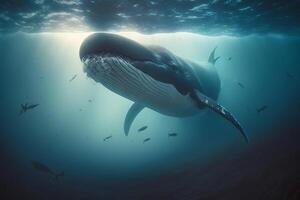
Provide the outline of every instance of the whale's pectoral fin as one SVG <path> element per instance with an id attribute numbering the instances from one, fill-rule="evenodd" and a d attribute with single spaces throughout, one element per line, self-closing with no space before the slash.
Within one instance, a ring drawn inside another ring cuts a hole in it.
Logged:
<path id="1" fill-rule="evenodd" d="M 131 125 L 134 120 L 139 113 L 145 106 L 142 105 L 138 103 L 134 103 L 130 108 L 127 113 L 126 116 L 124 124 L 124 131 L 126 136 L 128 135 Z"/>
<path id="2" fill-rule="evenodd" d="M 234 125 L 241 133 L 247 143 L 248 143 L 248 138 L 240 124 L 234 116 L 227 110 L 212 99 L 204 95 L 199 92 L 194 90 L 190 93 L 190 97 L 196 102 L 198 106 L 202 106 L 204 105 L 206 106 L 223 117 Z"/>

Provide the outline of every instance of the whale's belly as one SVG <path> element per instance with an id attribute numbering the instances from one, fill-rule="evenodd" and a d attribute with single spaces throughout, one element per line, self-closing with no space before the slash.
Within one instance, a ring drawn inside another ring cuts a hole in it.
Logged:
<path id="1" fill-rule="evenodd" d="M 104 60 L 97 62 L 95 60 L 89 61 L 88 65 L 85 69 L 88 75 L 96 81 L 102 84 L 110 90 L 126 98 L 144 105 L 149 108 L 166 115 L 181 117 L 182 116 L 187 116 L 195 114 L 199 111 L 192 99 L 188 95 L 184 96 L 179 93 L 173 85 L 160 82 L 129 64 L 125 61 L 114 58 Z"/>

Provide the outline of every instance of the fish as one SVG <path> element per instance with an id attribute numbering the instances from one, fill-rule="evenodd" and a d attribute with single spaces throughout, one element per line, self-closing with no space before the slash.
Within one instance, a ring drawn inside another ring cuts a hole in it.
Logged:
<path id="1" fill-rule="evenodd" d="M 215 66 L 220 57 L 215 57 L 216 46 L 210 54 L 207 61 L 197 63 L 180 57 L 163 47 L 150 45 L 147 46 L 122 36 L 116 34 L 106 33 L 93 33 L 83 40 L 79 50 L 79 56 L 83 64 L 83 70 L 89 78 L 93 79 L 95 82 L 100 83 L 108 89 L 134 102 L 133 103 L 126 115 L 123 127 L 126 137 L 134 120 L 139 113 L 145 108 L 149 108 L 159 113 L 170 116 L 177 117 L 184 117 L 194 115 L 208 108 L 232 124 L 239 132 L 245 141 L 248 143 L 248 137 L 240 123 L 231 112 L 217 102 L 220 91 L 220 79 Z"/>
<path id="2" fill-rule="evenodd" d="M 267 105 L 264 105 L 262 106 L 258 108 L 257 109 L 258 114 L 259 113 L 266 110 L 268 107 Z"/>
<path id="3" fill-rule="evenodd" d="M 77 75 L 76 73 L 69 81 L 70 82 L 72 82 L 75 78 L 76 80 Z"/>
<path id="4" fill-rule="evenodd" d="M 112 135 L 106 137 L 102 140 L 105 141 L 109 139 L 112 138 Z"/>
<path id="5" fill-rule="evenodd" d="M 143 140 L 143 143 L 147 142 L 151 140 L 151 138 L 147 138 Z"/>
<path id="6" fill-rule="evenodd" d="M 171 137 L 175 137 L 179 134 L 175 133 L 169 133 L 168 136 Z"/>
<path id="7" fill-rule="evenodd" d="M 60 172 L 61 173 L 56 173 L 52 170 L 46 165 L 38 161 L 31 161 L 31 163 L 34 169 L 40 172 L 44 173 L 49 174 L 57 179 L 60 177 L 63 177 L 64 175 L 64 171 Z"/>
<path id="8" fill-rule="evenodd" d="M 245 88 L 243 84 L 239 82 L 238 81 L 238 85 L 242 88 Z"/>
<path id="9" fill-rule="evenodd" d="M 41 104 L 32 104 L 28 105 L 28 103 L 23 104 L 19 105 L 21 106 L 21 109 L 19 113 L 20 115 L 28 111 L 29 110 L 33 109 L 40 105 Z"/>
<path id="10" fill-rule="evenodd" d="M 138 132 L 140 132 L 145 130 L 149 127 L 148 126 L 144 126 L 140 128 L 139 127 Z"/>

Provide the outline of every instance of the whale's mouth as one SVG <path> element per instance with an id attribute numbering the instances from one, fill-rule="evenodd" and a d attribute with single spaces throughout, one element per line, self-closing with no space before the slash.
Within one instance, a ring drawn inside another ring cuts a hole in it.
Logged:
<path id="1" fill-rule="evenodd" d="M 89 54 L 85 56 L 82 58 L 82 62 L 84 63 L 88 60 L 93 59 L 97 59 L 98 62 L 103 63 L 106 61 L 110 60 L 111 59 L 121 59 L 128 62 L 133 62 L 133 60 L 128 57 L 127 57 L 123 55 L 118 55 L 113 53 L 107 52 L 100 52 L 102 53 L 93 54 Z"/>
<path id="2" fill-rule="evenodd" d="M 97 82 L 102 81 L 98 80 L 103 76 L 114 73 L 117 67 L 119 69 L 117 70 L 127 71 L 128 69 L 142 71 L 140 72 L 146 73 L 155 79 L 156 78 L 151 76 L 153 75 L 147 73 L 147 69 L 144 64 L 151 65 L 153 66 L 157 64 L 156 62 L 151 60 L 139 61 L 135 59 L 128 57 L 125 55 L 107 52 L 101 52 L 93 54 L 88 54 L 82 57 L 81 60 L 84 65 L 83 68 L 84 72 L 86 73 L 88 77 L 92 78 Z"/>
<path id="3" fill-rule="evenodd" d="M 118 55 L 110 53 L 106 53 L 102 52 L 104 53 L 93 54 L 87 55 L 82 58 L 83 67 L 83 71 L 87 74 L 88 77 L 93 79 L 97 82 L 101 82 L 102 78 L 102 77 L 110 75 L 114 72 L 116 67 L 119 68 L 124 68 L 133 67 L 132 64 L 133 60 L 125 56 Z"/>

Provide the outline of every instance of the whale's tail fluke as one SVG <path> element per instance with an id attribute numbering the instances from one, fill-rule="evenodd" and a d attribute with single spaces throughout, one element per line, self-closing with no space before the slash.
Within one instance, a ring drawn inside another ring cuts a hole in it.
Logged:
<path id="1" fill-rule="evenodd" d="M 136 117 L 139 113 L 140 112 L 141 112 L 144 107 L 144 106 L 138 103 L 134 103 L 130 108 L 127 113 L 126 116 L 124 124 L 124 131 L 126 136 L 128 136 L 129 131 L 132 123 Z"/>
<path id="2" fill-rule="evenodd" d="M 220 56 L 216 58 L 215 57 L 215 52 L 217 48 L 217 45 L 210 54 L 208 61 L 210 63 L 214 65 L 215 65 L 216 61 L 220 58 Z"/>
<path id="3" fill-rule="evenodd" d="M 204 95 L 197 91 L 193 90 L 190 94 L 190 97 L 198 104 L 196 105 L 202 106 L 204 105 L 215 112 L 223 117 L 234 125 L 240 132 L 244 138 L 247 143 L 249 142 L 248 138 L 239 122 L 237 120 L 229 111 L 222 106 L 220 105 L 212 99 Z"/>

